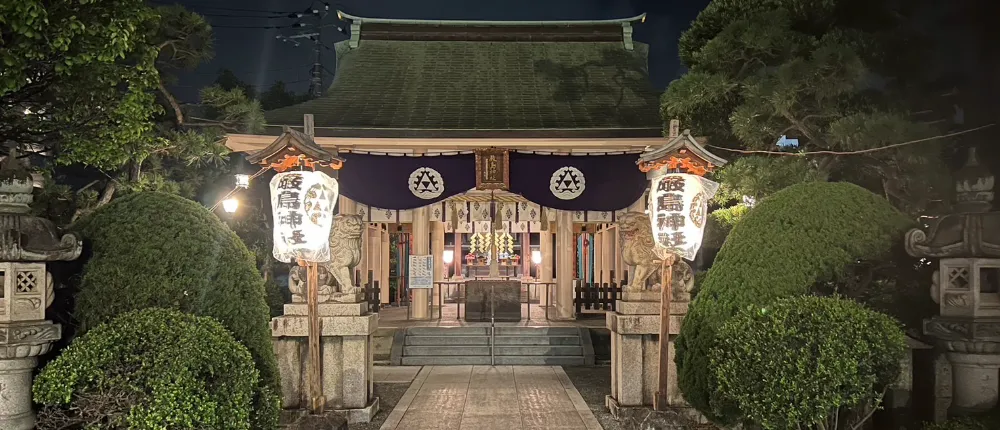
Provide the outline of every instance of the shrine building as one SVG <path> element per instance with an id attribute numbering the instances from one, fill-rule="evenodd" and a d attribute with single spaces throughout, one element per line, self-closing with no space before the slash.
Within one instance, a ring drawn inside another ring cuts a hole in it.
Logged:
<path id="1" fill-rule="evenodd" d="M 493 276 L 552 288 L 533 288 L 527 300 L 551 306 L 551 319 L 574 319 L 574 282 L 622 283 L 627 277 L 618 244 L 615 220 L 628 211 L 644 211 L 648 181 L 645 172 L 684 151 L 703 152 L 697 140 L 673 126 L 666 134 L 659 108 L 659 92 L 652 87 L 647 71 L 647 46 L 632 39 L 633 26 L 642 23 L 644 16 L 604 21 L 516 22 L 401 20 L 357 17 L 340 12 L 340 18 L 350 23 L 351 39 L 338 43 L 336 78 L 321 98 L 266 112 L 267 130 L 261 135 L 229 134 L 227 144 L 234 152 L 257 153 L 282 136 L 306 141 L 345 159 L 339 173 L 341 213 L 360 215 L 366 223 L 359 282 L 379 281 L 382 302 L 412 301 L 409 315 L 416 320 L 436 318 L 435 306 L 453 297 L 462 281 Z M 434 289 L 406 289 L 407 255 L 432 255 Z M 390 295 L 390 285 L 402 287 Z"/>

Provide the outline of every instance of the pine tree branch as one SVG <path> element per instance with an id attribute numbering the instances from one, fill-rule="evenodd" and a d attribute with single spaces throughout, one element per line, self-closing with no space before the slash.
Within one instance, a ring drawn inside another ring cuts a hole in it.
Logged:
<path id="1" fill-rule="evenodd" d="M 704 146 L 729 152 L 744 154 L 794 156 L 829 155 L 853 155 L 866 154 L 900 147 L 923 142 L 947 138 L 965 134 L 988 128 L 997 125 L 994 123 L 960 131 L 908 141 L 879 147 L 853 151 L 813 151 L 789 152 L 758 150 L 742 150 L 723 147 L 709 144 Z"/>

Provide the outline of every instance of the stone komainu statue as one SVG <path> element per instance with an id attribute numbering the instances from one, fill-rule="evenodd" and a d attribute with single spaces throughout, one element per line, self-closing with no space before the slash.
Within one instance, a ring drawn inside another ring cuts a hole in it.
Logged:
<path id="1" fill-rule="evenodd" d="M 648 289 L 648 285 L 651 277 L 654 284 L 660 280 L 660 269 L 663 261 L 657 254 L 650 221 L 648 215 L 638 212 L 629 212 L 618 219 L 619 240 L 623 262 L 627 265 L 636 267 L 627 287 L 627 291 L 643 291 Z M 694 286 L 694 280 L 693 271 L 689 265 L 678 257 L 672 267 L 672 296 L 675 301 L 689 301 L 691 292 Z"/>
<path id="2" fill-rule="evenodd" d="M 337 295 L 348 295 L 356 293 L 356 289 L 351 280 L 351 272 L 361 260 L 361 238 L 364 224 L 360 216 L 354 215 L 336 215 L 333 221 L 329 241 L 331 260 L 325 263 L 320 263 L 318 272 L 319 302 L 333 301 Z M 305 302 L 307 292 L 305 267 L 297 266 L 291 269 L 289 276 L 289 285 L 292 295 L 292 302 Z"/>

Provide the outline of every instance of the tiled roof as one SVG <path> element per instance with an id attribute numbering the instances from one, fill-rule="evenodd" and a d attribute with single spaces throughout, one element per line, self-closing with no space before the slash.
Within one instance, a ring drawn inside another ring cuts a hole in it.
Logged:
<path id="1" fill-rule="evenodd" d="M 265 113 L 269 125 L 301 125 L 303 114 L 313 113 L 317 135 L 349 135 L 353 132 L 406 131 L 405 135 L 471 135 L 485 131 L 507 131 L 523 135 L 531 130 L 566 131 L 595 130 L 628 130 L 649 136 L 659 136 L 663 125 L 659 113 L 659 93 L 652 88 L 647 75 L 647 46 L 629 41 L 630 51 L 623 42 L 622 25 L 571 31 L 559 26 L 527 25 L 505 28 L 482 26 L 429 28 L 421 25 L 370 25 L 369 30 L 361 30 L 358 47 L 347 49 L 347 41 L 340 43 L 337 76 L 323 97 Z"/>

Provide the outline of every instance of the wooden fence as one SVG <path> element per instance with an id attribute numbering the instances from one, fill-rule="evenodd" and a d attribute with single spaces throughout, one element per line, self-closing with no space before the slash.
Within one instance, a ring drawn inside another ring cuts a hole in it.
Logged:
<path id="1" fill-rule="evenodd" d="M 616 311 L 616 301 L 621 299 L 622 288 L 616 283 L 585 283 L 579 280 L 574 280 L 574 297 L 573 301 L 576 313 L 580 314 L 585 310 L 612 311 Z"/>

